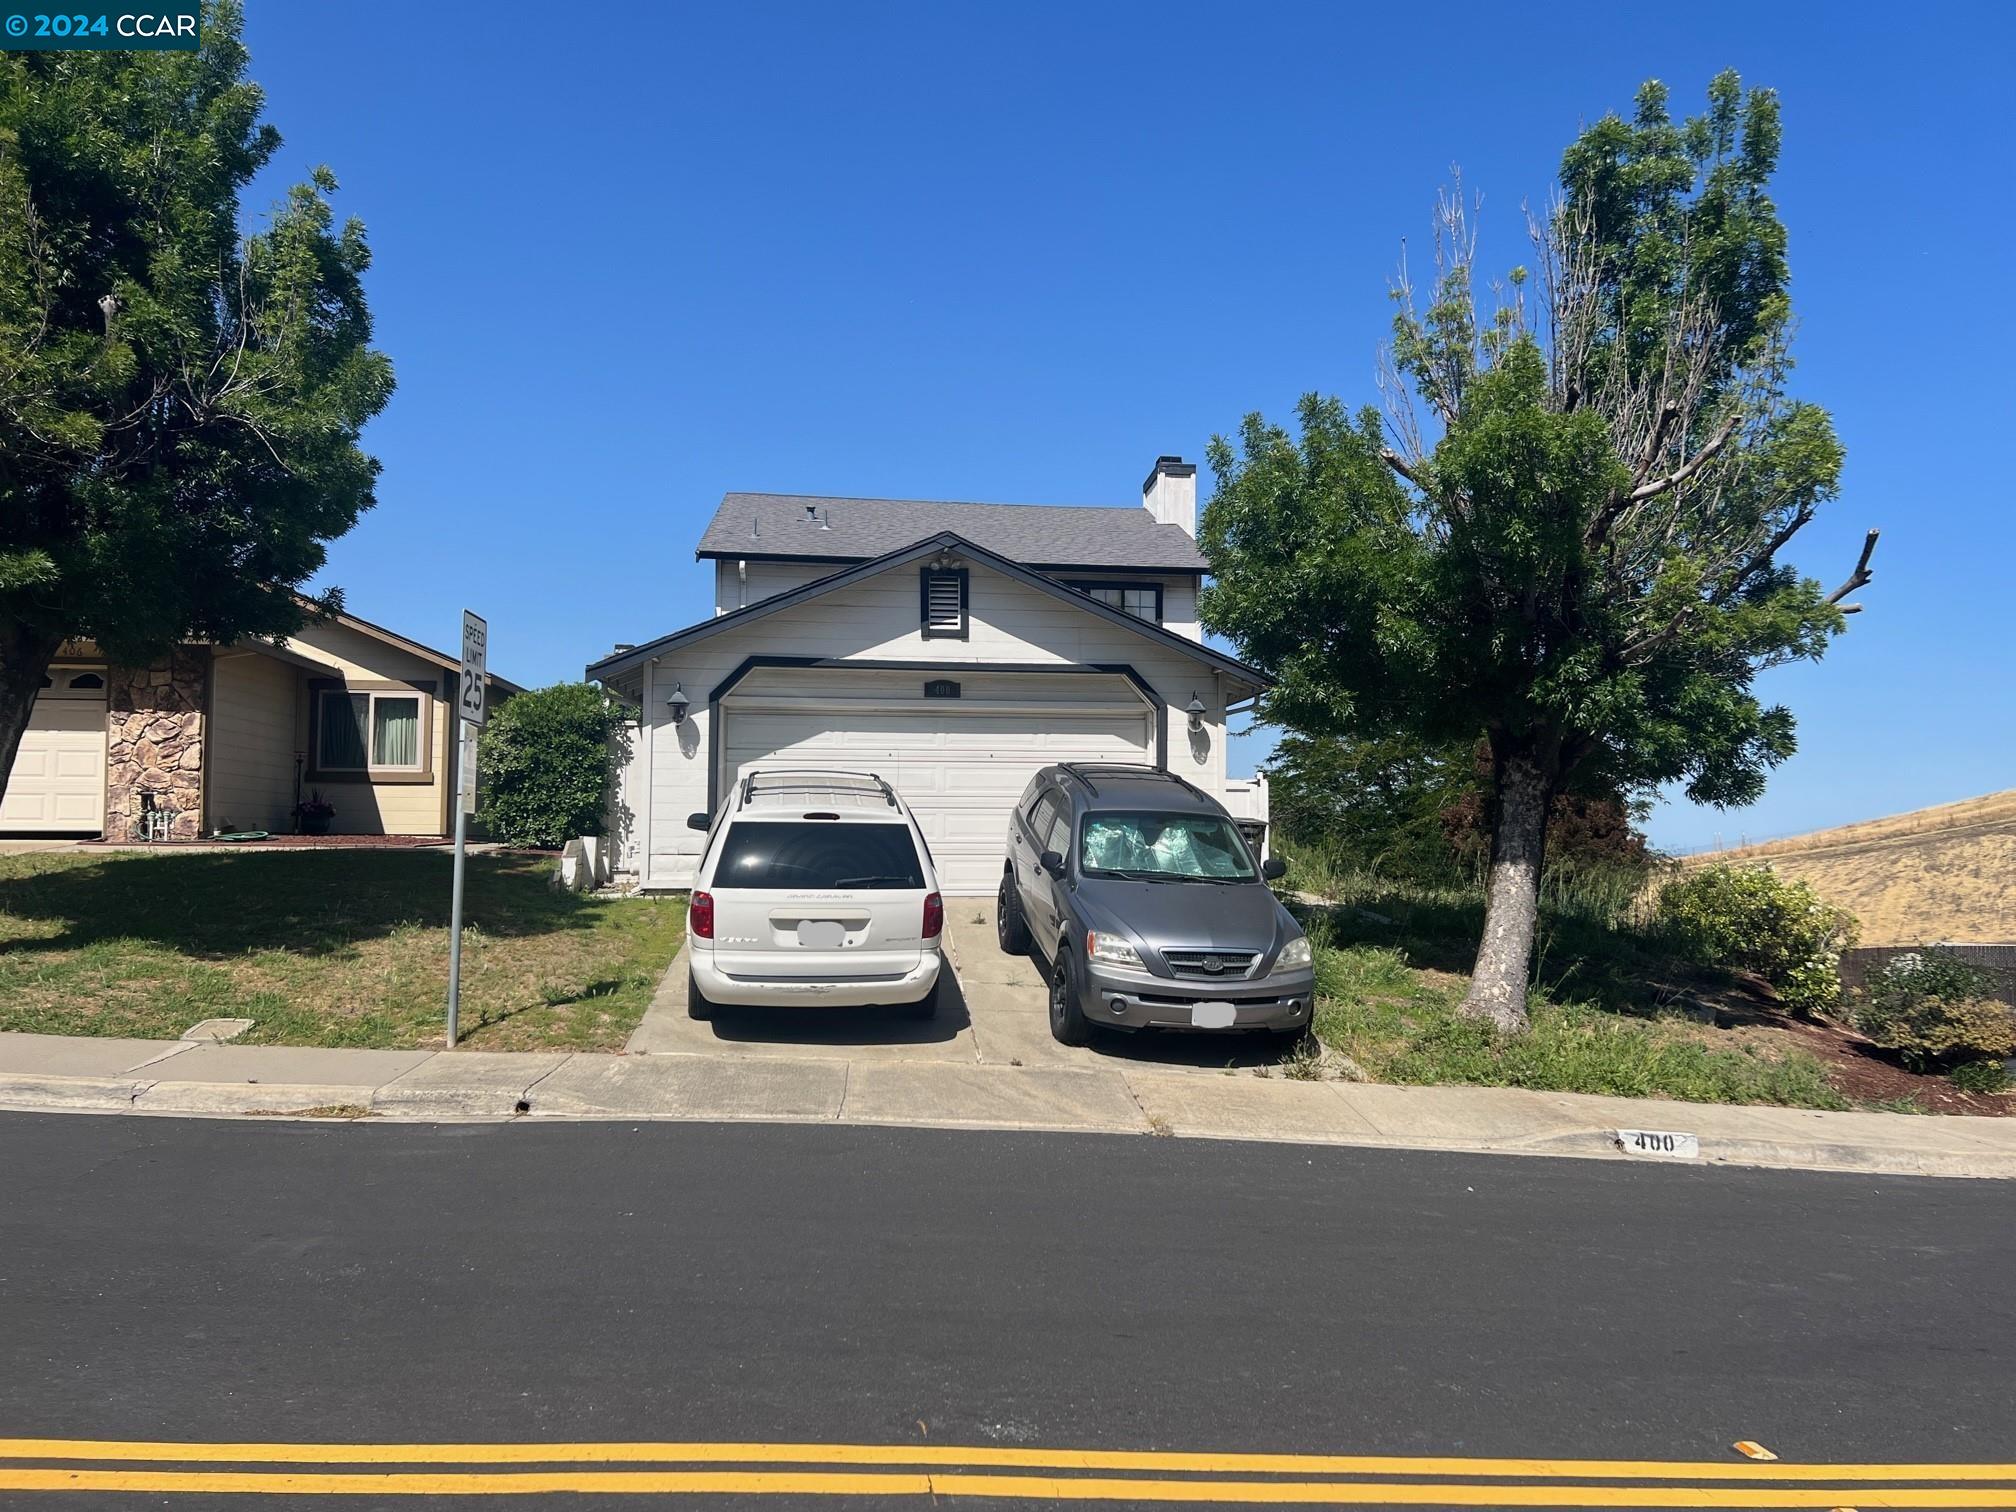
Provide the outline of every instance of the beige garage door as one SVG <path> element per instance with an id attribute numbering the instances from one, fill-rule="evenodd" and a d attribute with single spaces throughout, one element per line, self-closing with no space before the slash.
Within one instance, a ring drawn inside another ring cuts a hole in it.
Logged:
<path id="1" fill-rule="evenodd" d="M 54 667 L 36 703 L 0 801 L 0 832 L 97 832 L 102 830 L 106 772 L 106 692 L 102 668 Z"/>
<path id="2" fill-rule="evenodd" d="M 956 895 L 992 895 L 1001 877 L 1009 813 L 1033 774 L 1045 765 L 1068 760 L 1152 761 L 1152 729 L 1148 710 L 1139 706 L 1048 712 L 1002 712 L 934 706 L 911 712 L 851 712 L 747 708 L 725 703 L 726 739 L 724 774 L 732 779 L 751 766 L 824 766 L 876 772 L 889 781 L 911 806 L 928 841 L 944 892 Z"/>

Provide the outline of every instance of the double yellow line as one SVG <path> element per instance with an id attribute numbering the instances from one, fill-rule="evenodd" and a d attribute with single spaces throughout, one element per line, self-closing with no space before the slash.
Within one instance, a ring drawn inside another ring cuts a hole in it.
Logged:
<path id="1" fill-rule="evenodd" d="M 1114 1500 L 1259 1504 L 1604 1508 L 2016 1508 L 2016 1464 L 1815 1464 L 1062 1450 L 999 1446 L 719 1443 L 387 1444 L 208 1443 L 0 1438 L 0 1491 L 389 1496 L 498 1496 L 565 1493 L 642 1494 L 951 1496 L 1074 1501 Z"/>

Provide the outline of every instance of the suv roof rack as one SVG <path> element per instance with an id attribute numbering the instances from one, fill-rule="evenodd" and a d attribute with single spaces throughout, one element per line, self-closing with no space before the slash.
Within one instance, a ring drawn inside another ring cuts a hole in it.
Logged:
<path id="1" fill-rule="evenodd" d="M 1177 773 L 1161 768 L 1122 762 L 1066 762 L 1058 764 L 1058 769 L 1083 784 L 1089 794 L 1096 797 L 1099 790 L 1088 774 L 1099 773 L 1137 778 L 1164 779 L 1174 782 L 1195 796 L 1209 800 L 1209 796 Z"/>
<path id="2" fill-rule="evenodd" d="M 887 781 L 878 774 L 836 769 L 791 769 L 771 772 L 752 771 L 744 775 L 742 784 L 741 805 L 746 807 L 757 792 L 775 793 L 817 791 L 842 786 L 831 779 L 851 779 L 862 792 L 870 791 L 870 784 L 891 808 L 898 808 L 896 796 Z M 759 788 L 758 778 L 765 779 Z"/>
<path id="3" fill-rule="evenodd" d="M 1096 797 L 1099 789 L 1084 773 L 1076 763 L 1060 763 L 1057 770 L 1083 785 L 1089 795 Z"/>

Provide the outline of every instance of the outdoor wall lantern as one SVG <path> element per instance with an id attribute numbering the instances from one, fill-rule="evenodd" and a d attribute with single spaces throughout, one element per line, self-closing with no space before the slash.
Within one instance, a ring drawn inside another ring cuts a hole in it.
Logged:
<path id="1" fill-rule="evenodd" d="M 1203 720 L 1206 710 L 1198 695 L 1194 692 L 1187 706 L 1188 728 L 1191 733 L 1201 733 L 1203 728 Z"/>
<path id="2" fill-rule="evenodd" d="M 684 722 L 691 702 L 683 691 L 683 686 L 675 681 L 675 687 L 667 700 L 673 725 L 678 725 Z"/>

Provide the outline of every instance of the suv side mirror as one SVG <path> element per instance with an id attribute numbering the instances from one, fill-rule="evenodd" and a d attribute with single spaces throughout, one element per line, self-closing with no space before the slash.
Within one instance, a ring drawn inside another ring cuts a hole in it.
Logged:
<path id="1" fill-rule="evenodd" d="M 1262 864 L 1261 872 L 1264 879 L 1268 881 L 1273 881 L 1285 876 L 1288 869 L 1286 862 L 1278 858 L 1268 858 Z"/>
<path id="2" fill-rule="evenodd" d="M 690 813 L 686 822 L 689 829 L 704 832 L 709 829 L 711 822 L 710 815 L 701 812 Z"/>
<path id="3" fill-rule="evenodd" d="M 1065 871 L 1065 861 L 1061 854 L 1053 850 L 1045 850 L 1039 857 L 1039 866 L 1054 879 L 1061 879 Z"/>

